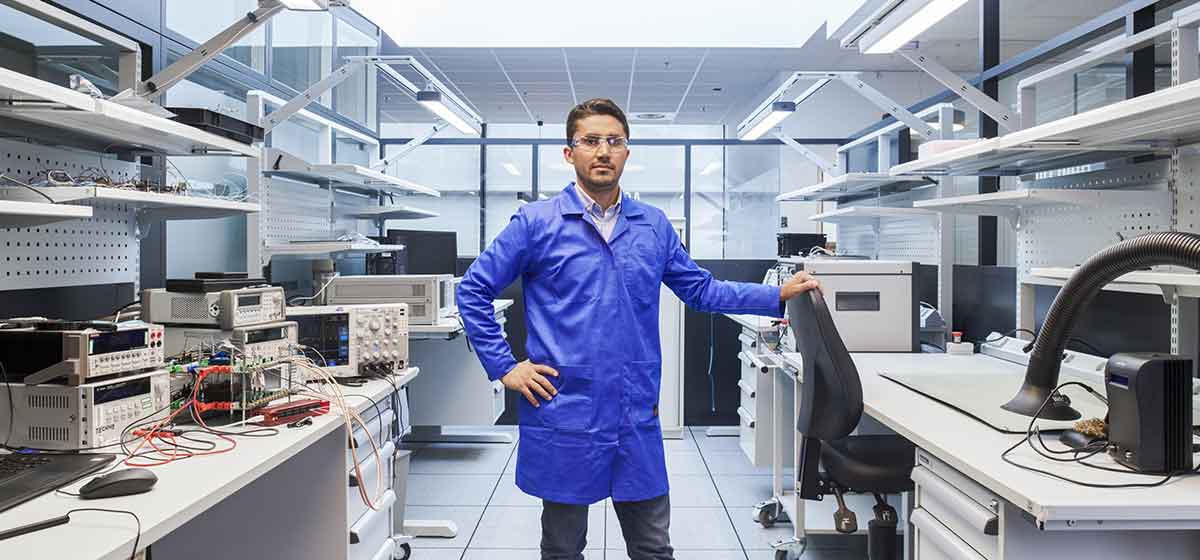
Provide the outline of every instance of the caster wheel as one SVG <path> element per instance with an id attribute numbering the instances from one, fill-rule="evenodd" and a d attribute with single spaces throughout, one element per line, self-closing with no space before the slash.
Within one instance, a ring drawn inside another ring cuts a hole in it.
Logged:
<path id="1" fill-rule="evenodd" d="M 411 547 L 409 543 L 402 543 L 399 548 L 399 555 L 395 556 L 395 560 L 408 560 L 411 555 Z"/>
<path id="2" fill-rule="evenodd" d="M 773 527 L 778 519 L 778 515 L 774 507 L 765 507 L 760 509 L 757 516 L 758 523 L 764 528 L 769 529 Z"/>

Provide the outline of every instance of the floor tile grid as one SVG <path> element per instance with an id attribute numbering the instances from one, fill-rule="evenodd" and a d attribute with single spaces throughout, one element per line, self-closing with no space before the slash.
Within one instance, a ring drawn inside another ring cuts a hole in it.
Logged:
<path id="1" fill-rule="evenodd" d="M 487 504 L 484 508 L 484 516 L 487 512 L 487 509 L 491 507 L 491 503 L 500 485 L 505 478 L 503 473 L 508 472 L 508 466 L 515 460 L 516 454 L 516 445 L 512 445 L 511 452 L 505 464 L 505 468 L 501 470 L 501 474 L 499 475 L 490 495 L 488 497 Z M 464 558 L 471 549 L 471 545 L 475 538 L 483 519 L 482 515 L 479 522 L 472 529 L 472 534 L 468 539 L 463 554 Z"/>
<path id="2" fill-rule="evenodd" d="M 719 487 L 716 491 L 729 522 L 735 528 L 734 533 L 742 550 L 743 554 L 747 560 L 749 560 L 749 555 L 746 550 L 746 546 L 742 539 L 742 537 L 736 529 L 736 525 L 733 519 L 729 508 L 725 503 L 724 497 L 721 495 Z M 703 446 L 697 444 L 696 446 L 710 478 L 714 475 L 709 468 L 705 459 Z M 697 438 L 691 427 L 686 427 L 687 431 L 692 434 L 693 439 Z M 713 479 L 715 487 L 715 479 Z"/>

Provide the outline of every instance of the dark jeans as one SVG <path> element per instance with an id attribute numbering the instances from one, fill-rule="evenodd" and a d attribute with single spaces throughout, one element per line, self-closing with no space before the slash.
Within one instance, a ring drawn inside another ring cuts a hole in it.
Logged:
<path id="1" fill-rule="evenodd" d="M 670 544 L 669 528 L 670 524 L 670 504 L 668 494 L 654 499 L 638 502 L 612 502 L 626 542 L 628 556 L 632 560 L 673 560 L 673 550 Z M 587 540 L 588 506 L 543 501 L 541 553 L 542 560 L 582 560 Z"/>

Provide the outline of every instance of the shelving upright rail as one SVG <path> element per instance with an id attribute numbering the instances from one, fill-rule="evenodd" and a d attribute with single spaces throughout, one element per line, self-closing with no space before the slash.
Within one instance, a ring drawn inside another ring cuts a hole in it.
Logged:
<path id="1" fill-rule="evenodd" d="M 894 167 L 895 175 L 1016 176 L 1021 180 L 1016 190 L 916 203 L 917 207 L 949 213 L 1004 216 L 1017 229 L 1017 325 L 1034 329 L 1037 285 L 1062 285 L 1075 267 L 1094 253 L 1118 241 L 1149 232 L 1168 230 L 1200 232 L 1200 191 L 1194 179 L 1200 175 L 1200 71 L 1200 5 L 1177 10 L 1170 19 L 1150 29 L 1100 45 L 1080 57 L 1019 81 L 1020 130 Z M 1171 54 L 1171 85 L 1165 89 L 1038 125 L 1036 86 L 1050 79 L 1078 72 L 1111 57 L 1152 46 L 1161 41 L 1169 41 Z M 1115 291 L 1160 294 L 1171 307 L 1171 352 L 1196 356 L 1200 338 L 1200 308 L 1194 273 L 1167 268 L 1125 277 L 1106 288 Z"/>

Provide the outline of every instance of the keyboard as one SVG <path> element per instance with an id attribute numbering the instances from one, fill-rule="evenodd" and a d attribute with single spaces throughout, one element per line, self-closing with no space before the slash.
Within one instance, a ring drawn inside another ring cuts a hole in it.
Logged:
<path id="1" fill-rule="evenodd" d="M 116 459 L 116 455 L 106 454 L 66 455 L 44 454 L 2 454 L 0 458 L 0 513 L 41 495 L 55 490 L 102 469 Z"/>

